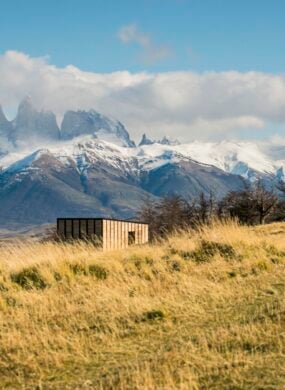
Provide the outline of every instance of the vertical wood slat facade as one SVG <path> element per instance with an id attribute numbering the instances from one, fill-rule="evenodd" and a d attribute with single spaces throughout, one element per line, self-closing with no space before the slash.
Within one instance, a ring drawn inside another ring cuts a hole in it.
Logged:
<path id="1" fill-rule="evenodd" d="M 106 237 L 107 233 L 107 221 L 105 220 L 103 220 L 102 225 L 103 225 L 102 228 L 102 237 Z M 102 240 L 103 251 L 104 250 L 108 249 L 107 248 L 107 242 L 105 238 L 104 240 Z"/>
<path id="2" fill-rule="evenodd" d="M 57 218 L 57 232 L 60 238 L 65 239 L 91 239 L 96 241 L 102 245 L 103 250 L 118 249 L 123 249 L 132 244 L 143 244 L 148 242 L 148 225 L 140 222 L 116 220 L 97 218 Z"/>

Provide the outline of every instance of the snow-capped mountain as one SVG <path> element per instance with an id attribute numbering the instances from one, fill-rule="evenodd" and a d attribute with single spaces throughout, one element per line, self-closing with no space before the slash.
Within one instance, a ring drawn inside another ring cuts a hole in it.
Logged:
<path id="1" fill-rule="evenodd" d="M 13 121 L 9 122 L 0 108 L 0 223 L 10 225 L 14 223 L 34 224 L 54 221 L 57 216 L 91 216 L 132 217 L 146 198 L 152 199 L 169 194 L 180 194 L 190 199 L 198 196 L 202 191 L 206 193 L 213 192 L 219 197 L 224 196 L 228 191 L 240 189 L 244 185 L 244 181 L 254 181 L 259 175 L 267 180 L 282 180 L 284 176 L 285 156 L 285 146 L 270 143 L 230 142 L 208 143 L 196 142 L 181 144 L 164 138 L 160 141 L 152 141 L 144 135 L 139 146 L 135 146 L 124 126 L 119 122 L 93 111 L 67 111 L 59 129 L 54 113 L 44 111 L 38 112 L 33 106 L 29 97 L 20 104 L 17 116 Z"/>

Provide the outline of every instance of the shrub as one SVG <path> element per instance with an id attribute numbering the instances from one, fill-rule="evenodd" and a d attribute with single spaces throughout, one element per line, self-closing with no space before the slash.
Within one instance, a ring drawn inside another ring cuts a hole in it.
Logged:
<path id="1" fill-rule="evenodd" d="M 96 277 L 98 279 L 104 280 L 107 279 L 108 273 L 108 271 L 103 267 L 99 265 L 93 264 L 91 265 L 89 265 L 88 271 L 89 269 L 89 274 Z"/>
<path id="2" fill-rule="evenodd" d="M 143 313 L 142 317 L 142 321 L 152 321 L 161 320 L 165 318 L 165 317 L 164 313 L 160 310 L 151 310 Z"/>
<path id="3" fill-rule="evenodd" d="M 56 271 L 55 273 L 54 271 L 54 279 L 58 282 L 62 280 L 62 277 L 60 273 Z"/>
<path id="4" fill-rule="evenodd" d="M 203 240 L 202 240 L 199 247 L 195 250 L 188 254 L 189 258 L 190 258 L 197 263 L 203 263 L 211 261 L 216 254 L 218 254 L 227 260 L 238 259 L 239 259 L 234 249 L 231 245 L 227 244 L 214 242 Z"/>
<path id="5" fill-rule="evenodd" d="M 178 261 L 174 260 L 171 262 L 171 268 L 173 271 L 180 272 L 181 270 L 181 265 Z"/>
<path id="6" fill-rule="evenodd" d="M 178 253 L 183 259 L 187 260 L 191 259 L 194 251 L 179 251 Z"/>
<path id="7" fill-rule="evenodd" d="M 71 271 L 75 274 L 73 275 L 86 275 L 84 276 L 88 275 L 88 271 L 86 267 L 84 265 L 77 263 L 73 263 L 75 264 L 71 264 L 70 267 Z"/>
<path id="8" fill-rule="evenodd" d="M 32 267 L 30 268 L 26 268 L 19 272 L 11 275 L 11 280 L 25 289 L 30 289 L 34 288 L 39 289 L 43 289 L 47 287 L 47 283 L 39 272 L 36 267 Z"/>
<path id="9" fill-rule="evenodd" d="M 93 264 L 89 265 L 89 266 L 77 263 L 70 265 L 71 271 L 76 275 L 88 276 L 89 275 L 94 276 L 98 279 L 104 280 L 106 279 L 108 275 L 108 271 L 103 267 L 99 265 Z"/>

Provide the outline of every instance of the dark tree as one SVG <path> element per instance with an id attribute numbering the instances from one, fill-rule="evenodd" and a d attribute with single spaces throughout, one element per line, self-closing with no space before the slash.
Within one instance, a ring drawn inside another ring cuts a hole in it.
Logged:
<path id="1" fill-rule="evenodd" d="M 259 223 L 262 224 L 266 222 L 285 219 L 285 201 L 279 198 L 276 194 L 273 189 L 268 190 L 261 180 L 257 180 L 255 184 L 251 185 L 246 182 L 242 190 L 228 193 L 221 201 L 215 201 L 213 194 L 206 195 L 202 192 L 198 199 L 188 201 L 179 196 L 164 197 L 156 202 L 148 199 L 143 206 L 139 214 L 140 219 L 148 223 L 150 228 L 150 234 L 151 238 L 160 237 L 164 236 L 176 230 L 196 227 L 202 224 L 206 224 L 215 218 L 223 219 L 232 218 L 238 219 L 241 223 L 251 225 Z M 278 190 L 285 193 L 285 183 Z"/>
<path id="2" fill-rule="evenodd" d="M 160 223 L 159 232 L 160 235 L 164 235 L 175 230 L 186 226 L 186 204 L 183 198 L 179 196 L 175 195 L 170 197 L 164 197 L 161 201 L 157 206 L 158 207 L 159 225 Z"/>
<path id="3" fill-rule="evenodd" d="M 275 206 L 277 205 L 278 199 L 277 195 L 274 193 L 273 189 L 269 190 L 267 190 L 261 180 L 258 180 L 255 184 L 253 189 L 252 192 L 252 196 L 257 215 L 258 215 L 259 222 L 260 224 L 264 224 L 265 223 L 265 219 L 272 213 L 273 213 Z"/>
<path id="4" fill-rule="evenodd" d="M 149 224 L 149 228 L 150 238 L 152 239 L 155 233 L 159 228 L 158 221 L 159 223 L 158 214 L 158 203 L 153 201 L 149 198 L 147 198 L 141 208 L 138 214 L 138 218 L 143 222 Z"/>
<path id="5" fill-rule="evenodd" d="M 239 221 L 246 224 L 253 224 L 258 223 L 263 224 L 267 218 L 272 215 L 275 210 L 278 200 L 278 198 L 274 191 L 266 189 L 261 180 L 259 180 L 251 187 L 247 184 L 243 190 L 235 192 L 231 192 L 219 203 L 219 213 L 221 218 L 225 217 L 238 218 Z"/>
<path id="6" fill-rule="evenodd" d="M 252 192 L 247 185 L 243 190 L 239 191 L 233 191 L 227 194 L 219 203 L 218 209 L 218 213 L 220 218 L 237 218 L 241 222 L 245 224 L 250 224 L 254 223 L 255 215 L 255 210 L 254 203 L 252 197 Z"/>
<path id="7" fill-rule="evenodd" d="M 199 219 L 201 223 L 206 223 L 208 219 L 208 209 L 209 205 L 205 195 L 203 192 L 200 195 L 198 203 L 198 209 Z"/>
<path id="8" fill-rule="evenodd" d="M 213 193 L 211 191 L 208 197 L 207 195 L 206 197 L 205 193 L 201 192 L 196 207 L 197 221 L 203 224 L 208 223 L 216 216 L 217 212 L 216 208 L 216 204 Z"/>

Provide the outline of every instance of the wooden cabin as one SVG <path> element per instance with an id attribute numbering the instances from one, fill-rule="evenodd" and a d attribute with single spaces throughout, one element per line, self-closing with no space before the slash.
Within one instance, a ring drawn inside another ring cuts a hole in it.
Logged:
<path id="1" fill-rule="evenodd" d="M 98 218 L 57 218 L 57 233 L 61 239 L 91 239 L 98 242 L 102 246 L 103 250 L 112 249 L 117 249 L 126 248 L 130 245 L 147 243 L 149 238 L 148 224 L 143 223 L 136 221 L 128 221 L 112 219 Z"/>

